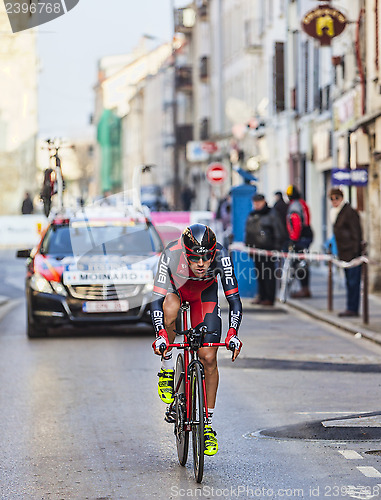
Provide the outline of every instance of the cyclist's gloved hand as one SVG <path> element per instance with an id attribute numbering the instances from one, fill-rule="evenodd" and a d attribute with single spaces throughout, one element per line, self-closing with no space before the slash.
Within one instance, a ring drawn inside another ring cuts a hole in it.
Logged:
<path id="1" fill-rule="evenodd" d="M 152 347 L 155 353 L 156 354 L 161 356 L 166 354 L 168 349 L 169 343 L 168 335 L 166 331 L 167 330 L 161 329 L 158 333 L 155 341 L 153 342 Z M 159 348 L 163 345 L 165 346 L 165 350 L 162 352 Z"/>
<path id="2" fill-rule="evenodd" d="M 234 344 L 234 352 L 232 360 L 233 361 L 236 359 L 240 352 L 242 345 L 242 343 L 238 337 L 234 328 L 229 328 L 225 341 L 226 348 L 230 350 L 230 343 Z"/>

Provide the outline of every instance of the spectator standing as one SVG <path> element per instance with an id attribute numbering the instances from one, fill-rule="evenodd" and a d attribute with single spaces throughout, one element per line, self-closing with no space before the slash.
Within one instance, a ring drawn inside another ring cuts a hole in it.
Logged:
<path id="1" fill-rule="evenodd" d="M 25 197 L 23 201 L 21 211 L 23 215 L 26 214 L 32 214 L 34 210 L 33 202 L 28 192 L 26 192 L 25 195 Z"/>
<path id="2" fill-rule="evenodd" d="M 181 192 L 181 196 L 183 208 L 184 211 L 190 211 L 192 202 L 195 197 L 195 195 L 193 191 L 189 186 L 185 186 Z"/>
<path id="3" fill-rule="evenodd" d="M 249 215 L 246 222 L 246 228 L 245 241 L 246 245 L 260 249 L 269 250 L 277 250 L 280 248 L 281 234 L 281 222 L 276 211 L 269 207 L 263 194 L 255 194 L 253 198 L 254 209 Z M 258 287 L 258 295 L 251 303 L 269 306 L 274 305 L 276 287 L 275 270 L 275 263 L 276 259 L 272 256 L 259 255 L 254 254 L 253 260 L 255 265 Z"/>
<path id="4" fill-rule="evenodd" d="M 280 246 L 282 250 L 287 251 L 288 245 L 287 217 L 288 204 L 284 201 L 282 192 L 278 191 L 274 193 L 275 198 L 275 202 L 273 206 L 277 213 L 281 222 L 282 227 L 282 231 L 281 244 Z"/>
<path id="5" fill-rule="evenodd" d="M 343 192 L 337 188 L 331 188 L 329 195 L 332 205 L 330 215 L 337 246 L 339 260 L 348 262 L 361 255 L 362 229 L 358 212 L 352 208 L 350 204 L 344 200 Z M 355 267 L 345 268 L 346 288 L 346 310 L 339 313 L 339 317 L 357 317 L 359 310 L 361 275 L 362 264 Z"/>
<path id="6" fill-rule="evenodd" d="M 302 198 L 300 192 L 296 186 L 290 185 L 287 189 L 286 193 L 290 201 L 287 212 L 287 226 L 290 246 L 297 252 L 301 253 L 307 251 L 313 240 L 313 233 L 310 224 L 310 213 L 308 205 Z M 310 278 L 309 267 L 306 260 L 304 268 L 300 268 L 304 271 L 297 273 L 296 279 L 300 281 L 301 288 L 298 292 L 294 292 L 291 296 L 293 298 L 309 298 L 311 295 L 309 284 Z"/>

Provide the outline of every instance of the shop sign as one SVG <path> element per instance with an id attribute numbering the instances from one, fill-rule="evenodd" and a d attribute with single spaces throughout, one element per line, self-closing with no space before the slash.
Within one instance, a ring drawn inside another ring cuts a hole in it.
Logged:
<path id="1" fill-rule="evenodd" d="M 308 12 L 303 18 L 301 23 L 304 31 L 310 36 L 320 41 L 321 46 L 328 46 L 331 44 L 331 40 L 342 33 L 346 27 L 347 21 L 346 17 L 338 10 L 327 4 L 324 4 Z"/>
<path id="2" fill-rule="evenodd" d="M 334 168 L 331 172 L 331 182 L 333 186 L 341 185 L 354 186 L 366 186 L 368 183 L 368 171 L 365 169 L 344 169 Z"/>

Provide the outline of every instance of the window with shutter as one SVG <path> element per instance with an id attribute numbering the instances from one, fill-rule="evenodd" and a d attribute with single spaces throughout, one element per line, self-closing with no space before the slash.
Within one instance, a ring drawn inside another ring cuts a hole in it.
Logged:
<path id="1" fill-rule="evenodd" d="M 276 42 L 275 45 L 274 68 L 274 72 L 275 104 L 275 108 L 276 112 L 280 112 L 285 110 L 285 86 L 284 63 L 284 42 Z"/>

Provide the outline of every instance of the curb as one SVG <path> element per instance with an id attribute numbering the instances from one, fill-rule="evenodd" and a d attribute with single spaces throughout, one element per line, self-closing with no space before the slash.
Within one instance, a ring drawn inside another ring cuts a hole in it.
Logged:
<path id="1" fill-rule="evenodd" d="M 323 322 L 330 324 L 344 331 L 353 335 L 360 333 L 363 337 L 376 343 L 381 345 L 381 334 L 367 329 L 361 325 L 354 325 L 344 320 L 340 319 L 340 320 L 330 316 L 320 311 L 306 305 L 301 304 L 297 301 L 289 299 L 286 304 L 281 305 L 286 308 L 293 308 Z"/>

